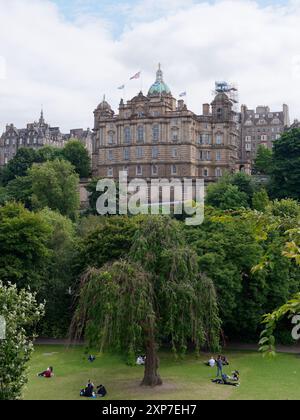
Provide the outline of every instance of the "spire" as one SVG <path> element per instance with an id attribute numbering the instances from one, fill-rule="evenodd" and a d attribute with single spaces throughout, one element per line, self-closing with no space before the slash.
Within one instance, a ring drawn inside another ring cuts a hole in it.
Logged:
<path id="1" fill-rule="evenodd" d="M 41 109 L 41 113 L 40 117 L 39 122 L 40 125 L 44 125 L 45 123 L 44 115 L 43 110 L 43 106 Z"/>
<path id="2" fill-rule="evenodd" d="M 158 69 L 156 75 L 156 82 L 160 83 L 163 82 L 163 73 L 161 69 L 161 65 L 159 62 L 158 67 Z"/>

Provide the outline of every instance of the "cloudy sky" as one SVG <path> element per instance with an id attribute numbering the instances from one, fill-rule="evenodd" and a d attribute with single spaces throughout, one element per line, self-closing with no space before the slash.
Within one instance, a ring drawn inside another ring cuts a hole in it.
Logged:
<path id="1" fill-rule="evenodd" d="M 184 0 L 0 0 L 0 132 L 9 123 L 13 122 L 19 128 L 38 117 L 42 103 L 47 121 L 54 125 L 59 125 L 66 133 L 70 128 L 93 127 L 93 111 L 105 93 L 112 106 L 116 109 L 122 94 L 116 87 L 126 83 L 125 98 L 129 99 L 141 89 L 146 92 L 154 80 L 158 62 L 162 63 L 165 79 L 176 98 L 181 91 L 188 91 L 187 104 L 194 111 L 200 114 L 202 103 L 211 101 L 215 80 L 226 80 L 238 84 L 241 102 L 251 107 L 266 104 L 279 110 L 284 102 L 290 105 L 292 118 L 300 118 L 300 0 L 219 0 L 214 1 Z M 129 81 L 130 76 L 141 70 L 143 76 L 141 80 Z"/>

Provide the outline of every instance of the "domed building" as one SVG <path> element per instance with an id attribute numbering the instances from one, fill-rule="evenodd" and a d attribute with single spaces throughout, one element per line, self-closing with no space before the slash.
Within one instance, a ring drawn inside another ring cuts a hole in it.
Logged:
<path id="1" fill-rule="evenodd" d="M 171 90 L 165 81 L 161 65 L 159 65 L 154 83 L 150 87 L 146 96 L 141 92 L 126 102 L 121 98 L 117 115 L 104 98 L 102 102 L 94 112 L 95 120 L 93 150 L 93 176 L 99 177 L 119 178 L 119 171 L 126 171 L 129 179 L 140 177 L 149 181 L 154 178 L 203 178 L 208 182 L 217 180 L 227 171 L 232 172 L 237 169 L 239 135 L 237 119 L 237 115 L 234 111 L 232 102 L 226 94 L 217 94 L 215 100 L 210 104 L 203 105 L 202 113 L 195 113 L 189 110 L 183 99 L 178 100 L 172 95 Z"/>

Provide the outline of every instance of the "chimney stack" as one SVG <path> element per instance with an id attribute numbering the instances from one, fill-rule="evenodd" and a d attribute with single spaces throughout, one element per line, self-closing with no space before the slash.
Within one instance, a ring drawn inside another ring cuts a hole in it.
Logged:
<path id="1" fill-rule="evenodd" d="M 210 105 L 206 103 L 207 104 L 203 104 L 203 114 L 204 116 L 208 116 L 210 113 Z"/>

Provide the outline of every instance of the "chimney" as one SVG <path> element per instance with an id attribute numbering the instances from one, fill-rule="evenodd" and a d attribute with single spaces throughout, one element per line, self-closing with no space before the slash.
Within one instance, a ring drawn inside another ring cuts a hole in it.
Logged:
<path id="1" fill-rule="evenodd" d="M 210 113 L 210 105 L 206 103 L 207 104 L 203 104 L 203 114 L 204 116 L 208 116 Z"/>

